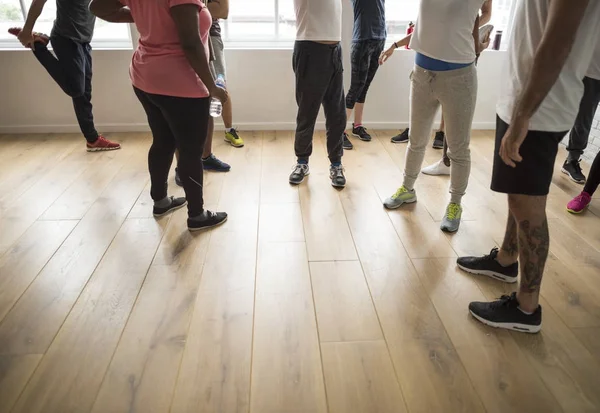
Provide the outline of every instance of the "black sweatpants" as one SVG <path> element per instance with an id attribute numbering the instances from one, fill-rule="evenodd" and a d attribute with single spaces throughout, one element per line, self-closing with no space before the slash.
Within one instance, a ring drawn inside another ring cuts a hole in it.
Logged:
<path id="1" fill-rule="evenodd" d="M 340 163 L 343 152 L 343 136 L 346 125 L 346 115 L 344 98 L 342 52 L 340 44 L 331 45 L 308 41 L 296 41 L 293 54 L 293 68 L 296 80 L 296 100 L 298 105 L 297 124 L 295 139 L 295 153 L 299 161 L 307 162 L 312 153 L 314 128 L 321 105 L 323 106 L 326 119 L 327 141 L 327 147 L 329 159 L 332 164 Z"/>
<path id="2" fill-rule="evenodd" d="M 153 137 L 153 142 L 148 155 L 149 170 L 151 178 L 151 196 L 154 201 L 159 201 L 167 197 L 167 182 L 175 151 L 179 151 L 178 173 L 182 181 L 188 205 L 188 217 L 194 217 L 203 212 L 203 180 L 202 153 L 208 134 L 210 98 L 186 98 L 151 94 L 134 87 L 134 91 L 145 110 Z"/>
<path id="3" fill-rule="evenodd" d="M 584 191 L 591 195 L 593 195 L 598 188 L 600 184 L 600 151 L 596 156 L 591 167 L 590 172 L 588 178 L 584 187 Z"/>
<path id="4" fill-rule="evenodd" d="M 584 94 L 580 103 L 579 111 L 573 128 L 570 133 L 567 149 L 569 153 L 568 158 L 569 161 L 578 161 L 583 154 L 587 146 L 590 132 L 596 111 L 600 102 L 600 81 L 586 76 L 583 80 L 584 86 Z"/>
<path id="5" fill-rule="evenodd" d="M 56 57 L 49 51 L 46 45 L 39 42 L 34 43 L 34 55 L 62 90 L 72 99 L 77 121 L 86 140 L 91 143 L 96 141 L 99 135 L 95 128 L 92 110 L 92 66 L 91 47 L 89 43 L 80 43 L 61 36 L 52 35 L 50 41 Z"/>

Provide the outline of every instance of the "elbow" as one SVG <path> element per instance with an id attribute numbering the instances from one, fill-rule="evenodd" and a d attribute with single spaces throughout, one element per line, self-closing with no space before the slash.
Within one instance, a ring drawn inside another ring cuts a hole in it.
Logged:
<path id="1" fill-rule="evenodd" d="M 89 5 L 89 9 L 91 13 L 97 17 L 102 18 L 105 13 L 103 13 L 101 4 L 99 6 L 99 1 L 93 0 L 92 0 Z"/>
<path id="2" fill-rule="evenodd" d="M 224 19 L 228 19 L 229 15 L 229 5 L 225 5 L 225 6 L 221 8 L 221 16 L 218 18 Z"/>

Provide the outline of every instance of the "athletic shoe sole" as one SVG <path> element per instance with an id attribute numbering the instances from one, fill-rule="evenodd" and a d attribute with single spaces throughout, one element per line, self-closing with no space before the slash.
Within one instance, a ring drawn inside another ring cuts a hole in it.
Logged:
<path id="1" fill-rule="evenodd" d="M 225 173 L 230 172 L 231 168 L 227 169 L 218 169 L 210 167 L 207 167 L 203 166 L 204 170 L 203 168 L 204 171 L 213 172 Z"/>
<path id="2" fill-rule="evenodd" d="M 345 188 L 346 184 L 343 185 L 335 184 L 334 183 L 332 180 L 331 185 L 335 188 Z"/>
<path id="3" fill-rule="evenodd" d="M 518 277 L 510 277 L 503 274 L 497 273 L 493 271 L 485 270 L 476 270 L 470 269 L 459 264 L 457 265 L 460 269 L 470 274 L 487 276 L 494 279 L 502 281 L 506 283 L 515 283 L 518 281 Z"/>
<path id="4" fill-rule="evenodd" d="M 357 137 L 362 141 L 367 142 L 369 142 L 373 139 L 365 139 L 360 136 L 360 135 L 352 133 L 352 136 Z"/>
<path id="5" fill-rule="evenodd" d="M 567 208 L 565 209 L 570 213 L 575 214 L 579 214 L 583 213 L 588 206 L 587 206 L 582 209 L 578 211 L 577 211 Z"/>
<path id="6" fill-rule="evenodd" d="M 197 228 L 192 228 L 188 227 L 188 230 L 191 232 L 196 232 L 210 229 L 221 225 L 226 222 L 228 218 L 227 217 L 222 221 L 220 222 L 209 226 Z"/>
<path id="7" fill-rule="evenodd" d="M 499 328 L 511 330 L 521 332 L 533 334 L 538 333 L 541 329 L 541 325 L 530 325 L 515 323 L 498 323 L 487 320 L 481 317 L 470 311 L 471 315 L 479 321 L 484 324 L 491 327 L 495 328 Z"/>
<path id="8" fill-rule="evenodd" d="M 561 172 L 569 177 L 569 179 L 578 184 L 582 184 L 581 185 L 585 184 L 586 180 L 577 180 L 574 178 L 572 176 L 566 169 L 562 168 L 561 167 Z"/>
<path id="9" fill-rule="evenodd" d="M 433 172 L 422 170 L 421 173 L 422 173 L 429 176 L 449 176 L 450 174 L 450 172 L 446 173 L 445 172 L 443 173 Z"/>
<path id="10" fill-rule="evenodd" d="M 169 209 L 166 211 L 160 214 L 153 214 L 153 216 L 157 218 L 162 217 L 171 213 L 186 206 L 187 205 L 187 201 L 182 204 Z"/>
<path id="11" fill-rule="evenodd" d="M 455 228 L 451 228 L 445 227 L 440 226 L 441 231 L 445 232 L 446 233 L 454 233 L 458 232 L 460 225 L 459 223 L 459 226 L 454 229 Z"/>
<path id="12" fill-rule="evenodd" d="M 107 148 L 87 148 L 87 152 L 95 152 L 108 151 L 117 150 L 121 149 L 120 145 L 119 147 Z"/>
<path id="13" fill-rule="evenodd" d="M 344 150 L 353 150 L 354 149 L 353 145 L 352 147 L 343 147 Z"/>
<path id="14" fill-rule="evenodd" d="M 224 141 L 228 143 L 232 146 L 236 148 L 239 148 L 244 147 L 244 143 L 240 144 L 236 144 L 229 140 L 230 139 L 225 138 Z"/>
<path id="15" fill-rule="evenodd" d="M 401 206 L 405 204 L 409 204 L 417 202 L 417 198 L 410 200 L 402 202 L 402 203 L 396 206 L 388 206 L 384 204 L 384 206 L 386 209 L 393 210 L 400 208 Z"/>
<path id="16" fill-rule="evenodd" d="M 310 172 L 306 173 L 303 177 L 302 180 L 298 182 L 294 182 L 290 180 L 289 181 L 290 184 L 293 185 L 299 185 L 304 182 L 305 178 L 309 175 L 310 175 Z"/>
<path id="17" fill-rule="evenodd" d="M 443 144 L 439 145 L 434 144 L 431 146 L 435 149 L 443 149 Z"/>
<path id="18" fill-rule="evenodd" d="M 391 139 L 390 142 L 396 144 L 402 144 L 410 142 L 408 141 L 410 140 L 400 141 L 395 141 Z"/>

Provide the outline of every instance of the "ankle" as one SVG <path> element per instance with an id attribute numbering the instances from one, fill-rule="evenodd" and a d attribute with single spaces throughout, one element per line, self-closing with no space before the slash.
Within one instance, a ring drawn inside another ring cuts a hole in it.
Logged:
<path id="1" fill-rule="evenodd" d="M 510 266 L 518 262 L 518 255 L 513 255 L 509 253 L 502 249 L 500 249 L 496 257 L 496 260 L 501 266 L 506 267 Z"/>
<path id="2" fill-rule="evenodd" d="M 519 305 L 520 310 L 527 314 L 531 314 L 535 312 L 539 306 L 539 295 L 535 293 L 527 293 L 519 291 L 517 293 L 517 301 Z"/>

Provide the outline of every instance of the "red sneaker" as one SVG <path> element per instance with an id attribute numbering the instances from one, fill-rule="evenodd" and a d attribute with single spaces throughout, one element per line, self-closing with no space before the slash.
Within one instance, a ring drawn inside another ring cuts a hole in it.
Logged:
<path id="1" fill-rule="evenodd" d="M 99 136 L 97 140 L 93 143 L 88 142 L 86 146 L 88 152 L 105 151 L 116 150 L 121 148 L 120 144 L 108 140 L 102 136 Z"/>
<path id="2" fill-rule="evenodd" d="M 37 32 L 33 32 L 34 42 L 39 42 L 45 45 L 48 45 L 49 41 L 50 40 L 48 36 L 42 33 Z M 8 33 L 17 36 L 21 33 L 22 29 L 23 28 L 14 27 L 8 29 Z"/>

